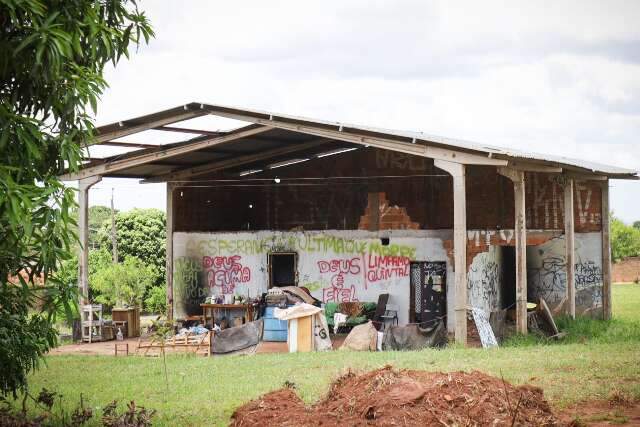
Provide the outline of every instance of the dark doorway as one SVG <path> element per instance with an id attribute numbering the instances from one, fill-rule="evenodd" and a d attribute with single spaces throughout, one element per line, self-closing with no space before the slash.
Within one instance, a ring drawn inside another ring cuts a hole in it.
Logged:
<path id="1" fill-rule="evenodd" d="M 510 308 L 514 306 L 516 301 L 516 262 L 515 247 L 511 246 L 502 246 L 502 271 L 501 290 L 502 309 Z"/>
<path id="2" fill-rule="evenodd" d="M 411 262 L 410 267 L 410 322 L 415 323 L 420 323 L 424 326 L 429 327 L 433 326 L 438 323 L 441 319 L 446 321 L 446 262 Z"/>
<path id="3" fill-rule="evenodd" d="M 287 286 L 297 286 L 297 253 L 271 253 L 268 260 L 269 270 L 269 288 Z"/>

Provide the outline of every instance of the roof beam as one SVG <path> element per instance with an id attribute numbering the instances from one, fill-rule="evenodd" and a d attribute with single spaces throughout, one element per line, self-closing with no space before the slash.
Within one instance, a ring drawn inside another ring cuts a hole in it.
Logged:
<path id="1" fill-rule="evenodd" d="M 117 141 L 105 141 L 93 145 L 110 146 L 114 146 L 132 148 L 157 148 L 161 146 L 159 145 L 140 143 L 129 142 Z"/>
<path id="2" fill-rule="evenodd" d="M 144 153 L 138 155 L 134 152 L 132 156 L 123 159 L 108 161 L 103 164 L 81 170 L 77 172 L 67 173 L 59 177 L 62 180 L 77 180 L 96 175 L 107 175 L 107 174 L 154 161 L 166 159 L 220 144 L 244 138 L 271 130 L 273 127 L 265 126 L 259 126 L 251 125 L 219 137 L 204 137 L 189 141 L 174 147 L 162 149 L 157 151 Z"/>
<path id="3" fill-rule="evenodd" d="M 567 171 L 563 174 L 568 178 L 573 179 L 579 181 L 591 180 L 596 181 L 605 181 L 609 178 L 605 175 L 580 173 L 569 171 Z"/>
<path id="4" fill-rule="evenodd" d="M 562 173 L 563 169 L 561 167 L 544 165 L 533 163 L 518 161 L 509 161 L 509 167 L 510 167 L 516 170 L 527 172 L 552 173 Z"/>
<path id="5" fill-rule="evenodd" d="M 273 116 L 267 119 L 245 113 L 217 109 L 210 106 L 204 107 L 213 115 L 254 123 L 295 132 L 313 135 L 320 137 L 393 151 L 401 152 L 407 154 L 465 164 L 503 166 L 509 163 L 505 160 L 492 158 L 487 155 L 482 155 L 408 142 L 403 142 L 387 138 L 374 137 L 343 130 L 341 126 L 334 129 L 330 126 L 325 125 L 319 126 L 313 126 L 305 124 L 298 124 L 282 121 Z"/>
<path id="6" fill-rule="evenodd" d="M 153 128 L 154 130 L 165 131 L 183 133 L 189 133 L 194 134 L 207 135 L 218 136 L 226 134 L 228 132 L 218 131 L 214 131 L 194 129 L 184 128 L 169 126 L 160 126 Z"/>
<path id="7" fill-rule="evenodd" d="M 141 183 L 153 183 L 184 180 L 200 175 L 255 162 L 312 148 L 325 144 L 329 141 L 323 137 L 309 142 L 301 143 L 253 154 L 245 155 L 226 160 L 200 165 L 150 177 L 141 181 Z"/>
<path id="8" fill-rule="evenodd" d="M 93 143 L 99 143 L 103 142 L 151 129 L 162 126 L 186 120 L 206 114 L 205 110 L 199 109 L 193 109 L 186 104 L 182 109 L 175 112 L 175 114 L 171 114 L 166 117 L 157 118 L 153 119 L 153 115 L 144 116 L 103 126 L 96 129 L 97 133 Z"/>

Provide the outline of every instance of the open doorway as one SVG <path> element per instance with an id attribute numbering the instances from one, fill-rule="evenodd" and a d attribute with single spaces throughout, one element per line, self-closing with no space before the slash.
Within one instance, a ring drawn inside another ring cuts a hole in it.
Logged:
<path id="1" fill-rule="evenodd" d="M 513 308 L 516 302 L 516 262 L 515 246 L 501 246 L 502 256 L 501 286 L 500 293 L 502 302 L 501 307 L 502 309 Z"/>
<path id="2" fill-rule="evenodd" d="M 297 253 L 291 252 L 284 252 L 282 253 L 271 253 L 268 255 L 269 277 L 269 288 L 287 286 L 297 286 Z"/>

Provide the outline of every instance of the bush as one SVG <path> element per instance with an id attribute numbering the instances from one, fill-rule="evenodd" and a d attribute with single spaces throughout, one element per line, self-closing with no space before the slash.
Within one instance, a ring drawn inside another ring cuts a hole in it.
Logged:
<path id="1" fill-rule="evenodd" d="M 152 267 L 148 266 L 138 259 L 134 257 L 127 257 L 123 263 L 112 264 L 100 270 L 93 275 L 91 279 L 91 287 L 95 288 L 100 294 L 95 299 L 96 301 L 111 307 L 122 304 L 133 306 L 141 306 L 143 297 L 146 290 L 152 286 L 157 275 Z"/>
<path id="2" fill-rule="evenodd" d="M 166 314 L 167 305 L 166 290 L 166 284 L 160 286 L 155 286 L 149 289 L 147 298 L 145 300 L 145 308 L 149 313 L 153 313 Z"/>

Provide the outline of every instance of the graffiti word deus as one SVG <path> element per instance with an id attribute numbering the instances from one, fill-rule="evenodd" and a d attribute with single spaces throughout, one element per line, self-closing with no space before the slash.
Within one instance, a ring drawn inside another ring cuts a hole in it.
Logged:
<path id="1" fill-rule="evenodd" d="M 345 282 L 348 277 L 358 275 L 361 271 L 360 258 L 353 258 L 349 259 L 342 259 L 324 260 L 318 261 L 319 272 L 323 274 L 331 274 L 330 286 L 323 288 L 323 301 L 328 302 L 346 302 L 357 301 L 355 285 L 348 286 Z"/>
<path id="2" fill-rule="evenodd" d="M 248 266 L 244 266 L 240 263 L 241 255 L 234 255 L 232 256 L 218 256 L 214 257 L 204 256 L 202 264 L 206 274 L 208 284 L 210 288 L 219 287 L 223 294 L 232 294 L 237 284 L 250 282 L 251 278 L 251 272 Z"/>

